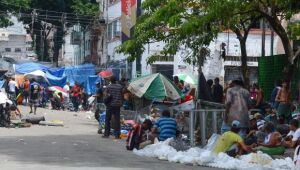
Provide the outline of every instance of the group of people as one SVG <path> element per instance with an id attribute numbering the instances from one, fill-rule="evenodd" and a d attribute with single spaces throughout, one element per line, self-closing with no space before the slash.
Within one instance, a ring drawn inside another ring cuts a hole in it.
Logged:
<path id="1" fill-rule="evenodd" d="M 276 85 L 271 95 L 271 103 L 268 108 L 267 104 L 263 100 L 264 96 L 263 91 L 259 88 L 258 84 L 253 84 L 249 90 L 245 88 L 242 79 L 238 79 L 231 82 L 229 86 L 226 90 L 225 99 L 225 114 L 223 118 L 223 122 L 221 131 L 222 135 L 217 142 L 214 151 L 215 153 L 224 152 L 231 156 L 235 156 L 241 154 L 259 150 L 269 154 L 283 154 L 286 148 L 294 148 L 300 144 L 300 128 L 299 130 L 300 112 L 295 108 L 299 107 L 300 103 L 299 99 L 292 103 L 292 99 L 289 81 L 285 80 L 276 82 Z M 249 109 L 253 109 L 254 107 L 258 112 L 249 113 Z"/>

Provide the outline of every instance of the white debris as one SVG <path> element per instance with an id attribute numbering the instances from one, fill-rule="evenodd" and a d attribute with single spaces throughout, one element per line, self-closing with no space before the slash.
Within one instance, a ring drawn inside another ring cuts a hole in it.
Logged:
<path id="1" fill-rule="evenodd" d="M 135 150 L 133 151 L 136 155 L 149 157 L 153 157 L 157 158 L 161 160 L 167 160 L 171 162 L 175 162 L 185 164 L 189 164 L 207 166 L 211 167 L 228 169 L 247 170 L 251 170 L 255 169 L 262 170 L 278 169 L 289 170 L 294 170 L 295 166 L 291 158 L 281 159 L 277 159 L 273 160 L 269 155 L 261 153 L 262 152 L 247 154 L 249 155 L 244 155 L 238 158 L 231 157 L 224 153 L 221 153 L 217 155 L 208 150 L 203 149 L 199 148 L 192 148 L 186 151 L 177 151 L 169 145 L 169 144 L 172 139 L 168 139 L 168 140 L 154 144 L 148 146 L 143 149 L 139 150 Z"/>

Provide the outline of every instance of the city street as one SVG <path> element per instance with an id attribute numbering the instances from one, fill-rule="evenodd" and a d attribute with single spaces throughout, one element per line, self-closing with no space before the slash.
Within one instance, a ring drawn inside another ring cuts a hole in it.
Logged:
<path id="1" fill-rule="evenodd" d="M 143 170 L 158 169 L 170 169 L 174 170 L 185 169 L 198 169 L 205 170 L 210 168 L 179 164 L 175 163 L 170 163 L 166 161 L 161 161 L 154 158 L 140 157 L 125 149 L 125 144 L 124 140 L 106 139 L 101 138 L 97 133 L 97 122 L 85 112 L 79 112 L 79 113 L 63 111 L 56 111 L 38 108 L 38 115 L 45 115 L 46 120 L 60 120 L 64 121 L 64 127 L 57 127 L 33 125 L 29 128 L 0 128 L 0 170 L 15 170 L 19 169 L 34 170 L 56 170 L 61 169 L 65 170 L 82 169 L 86 170 L 97 169 L 106 169 L 113 170 L 126 169 L 130 170 L 139 169 Z M 28 113 L 30 108 L 20 106 L 22 113 Z"/>

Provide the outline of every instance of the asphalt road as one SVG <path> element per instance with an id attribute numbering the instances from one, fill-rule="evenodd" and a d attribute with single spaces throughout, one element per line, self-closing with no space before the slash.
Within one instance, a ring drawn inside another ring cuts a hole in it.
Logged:
<path id="1" fill-rule="evenodd" d="M 97 123 L 87 113 L 83 112 L 78 113 L 63 111 L 55 111 L 47 109 L 38 108 L 38 115 L 44 115 L 47 120 L 60 120 L 64 121 L 64 127 L 55 127 L 34 125 L 29 128 L 0 128 L 0 170 L 17 170 L 21 169 L 28 170 L 75 170 L 79 169 L 90 170 L 97 169 L 106 170 L 118 170 L 122 169 L 135 170 L 170 170 L 192 169 L 203 170 L 213 170 L 210 168 L 178 164 L 165 161 L 161 161 L 154 158 L 140 157 L 125 149 L 124 140 L 106 139 L 101 138 L 97 133 Z M 29 113 L 28 107 L 20 107 L 22 113 Z"/>

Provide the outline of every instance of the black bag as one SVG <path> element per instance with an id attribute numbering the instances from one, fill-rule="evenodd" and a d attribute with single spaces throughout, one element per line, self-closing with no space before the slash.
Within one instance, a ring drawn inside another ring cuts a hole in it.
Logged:
<path id="1" fill-rule="evenodd" d="M 111 95 L 107 95 L 104 99 L 104 103 L 106 106 L 110 106 L 110 104 L 113 98 Z"/>

